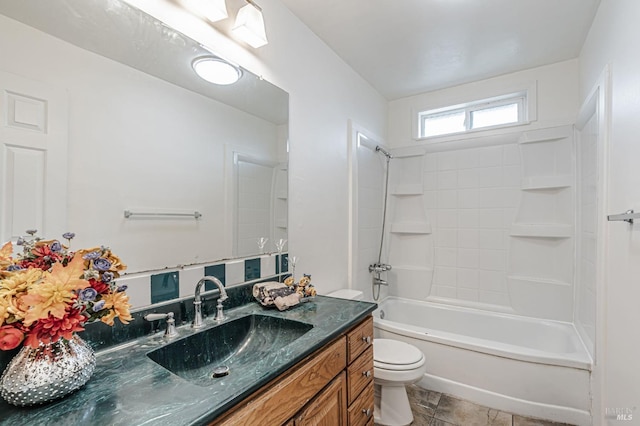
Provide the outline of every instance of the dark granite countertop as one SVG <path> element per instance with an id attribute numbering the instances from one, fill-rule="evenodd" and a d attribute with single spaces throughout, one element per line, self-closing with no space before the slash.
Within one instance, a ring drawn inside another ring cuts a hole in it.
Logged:
<path id="1" fill-rule="evenodd" d="M 120 345 L 96 351 L 97 365 L 93 376 L 85 386 L 73 394 L 45 405 L 27 408 L 14 407 L 0 400 L 0 424 L 13 426 L 24 425 L 155 425 L 160 424 L 183 425 L 202 425 L 214 419 L 271 380 L 281 374 L 308 355 L 322 347 L 364 318 L 376 308 L 374 303 L 347 300 L 318 296 L 312 301 L 283 312 L 265 308 L 254 302 L 227 310 L 228 321 L 252 314 L 270 315 L 312 324 L 313 328 L 296 340 L 270 356 L 259 358 L 256 362 L 261 363 L 258 374 L 251 373 L 251 377 L 243 377 L 241 372 L 236 372 L 205 387 L 196 385 L 173 374 L 151 360 L 146 354 L 167 343 L 162 337 L 161 333 L 140 337 Z M 177 328 L 184 337 L 195 332 L 186 324 Z M 216 325 L 214 320 L 207 318 L 207 329 Z"/>

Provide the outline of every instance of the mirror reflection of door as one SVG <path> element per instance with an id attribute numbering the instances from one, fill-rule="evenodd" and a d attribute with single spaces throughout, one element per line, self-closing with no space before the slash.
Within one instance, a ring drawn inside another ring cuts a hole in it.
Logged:
<path id="1" fill-rule="evenodd" d="M 15 240 L 28 229 L 37 229 L 39 235 L 56 235 L 66 231 L 67 223 L 66 197 L 67 177 L 67 143 L 68 101 L 66 93 L 60 89 L 13 74 L 0 71 L 0 136 L 0 243 L 10 240 Z"/>
<path id="2" fill-rule="evenodd" d="M 286 234 L 286 212 L 286 190 L 286 166 L 280 165 L 276 162 L 254 158 L 237 153 L 234 160 L 235 190 L 235 195 L 234 256 L 247 256 L 252 254 L 273 252 L 274 241 Z"/>

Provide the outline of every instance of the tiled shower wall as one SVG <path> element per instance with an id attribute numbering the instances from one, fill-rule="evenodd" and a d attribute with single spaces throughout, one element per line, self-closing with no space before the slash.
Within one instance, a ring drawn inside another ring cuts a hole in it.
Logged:
<path id="1" fill-rule="evenodd" d="M 389 256 L 393 270 L 389 272 L 390 294 L 411 299 L 458 304 L 484 309 L 509 312 L 525 316 L 566 321 L 574 319 L 574 291 L 584 289 L 579 295 L 585 305 L 593 305 L 594 298 L 589 292 L 589 281 L 575 287 L 576 231 L 582 234 L 582 273 L 589 275 L 588 262 L 593 255 L 589 237 L 593 227 L 584 223 L 593 219 L 593 199 L 582 198 L 583 221 L 576 223 L 575 148 L 572 125 L 511 133 L 499 139 L 477 138 L 458 141 L 455 145 L 438 145 L 396 150 L 391 169 L 390 249 Z M 593 309 L 587 309 L 584 315 L 585 328 L 593 321 L 589 316 Z"/>
<path id="2" fill-rule="evenodd" d="M 425 208 L 432 226 L 435 251 L 435 268 L 430 295 L 440 297 L 487 304 L 510 306 L 507 284 L 509 237 L 510 228 L 515 219 L 520 199 L 521 170 L 519 148 L 515 140 L 512 144 L 425 154 L 424 159 L 424 198 Z"/>

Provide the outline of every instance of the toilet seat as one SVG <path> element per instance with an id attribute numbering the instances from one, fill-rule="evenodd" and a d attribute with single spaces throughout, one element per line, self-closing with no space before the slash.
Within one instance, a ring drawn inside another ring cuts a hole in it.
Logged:
<path id="1" fill-rule="evenodd" d="M 421 367 L 425 364 L 425 358 L 423 353 L 414 346 L 404 342 L 388 339 L 374 339 L 374 367 L 381 369 L 393 371 L 405 371 L 417 369 Z"/>

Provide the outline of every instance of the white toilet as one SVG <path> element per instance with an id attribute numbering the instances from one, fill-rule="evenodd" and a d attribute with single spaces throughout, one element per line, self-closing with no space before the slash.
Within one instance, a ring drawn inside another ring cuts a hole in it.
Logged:
<path id="1" fill-rule="evenodd" d="M 388 339 L 374 339 L 374 366 L 375 402 L 374 419 L 376 424 L 388 426 L 400 426 L 409 425 L 413 420 L 412 414 L 405 386 L 419 381 L 426 372 L 426 362 L 424 354 L 416 347 L 405 342 Z M 347 299 L 362 300 L 364 294 L 360 291 L 344 289 L 328 294 L 328 296 Z"/>

